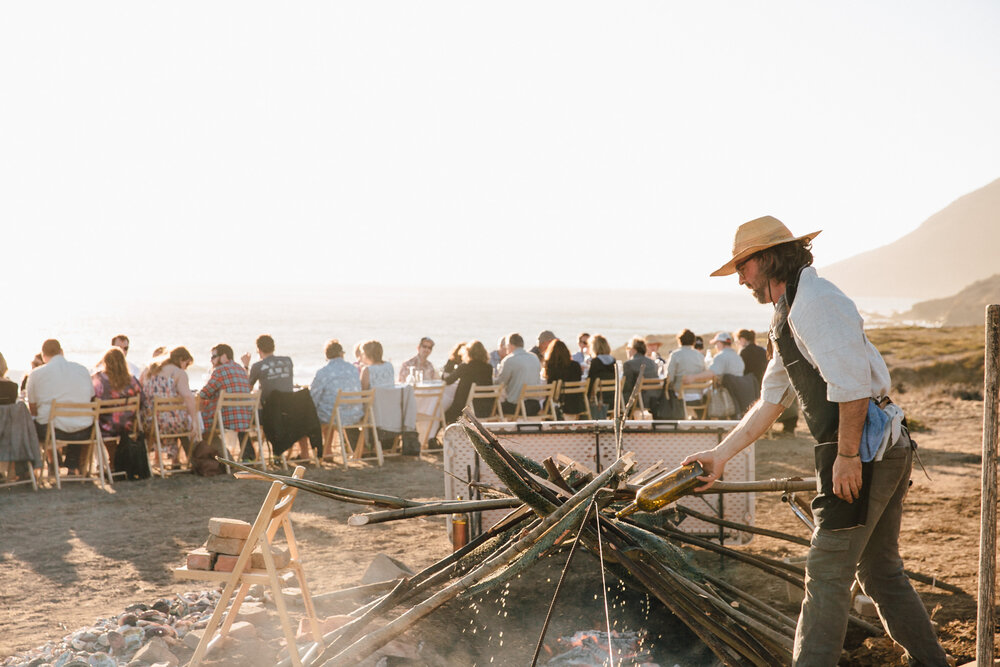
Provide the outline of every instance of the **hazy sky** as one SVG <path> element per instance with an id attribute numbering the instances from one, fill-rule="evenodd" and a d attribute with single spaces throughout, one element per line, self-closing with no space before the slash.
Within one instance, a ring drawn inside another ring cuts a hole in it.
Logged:
<path id="1" fill-rule="evenodd" d="M 893 241 L 956 198 L 1000 176 L 1000 4 L 993 2 L 579 2 L 127 2 L 5 2 L 0 10 L 0 214 L 4 267 L 31 288 L 131 278 L 136 288 L 167 283 L 242 280 L 309 285 L 372 283 L 651 287 L 662 289 L 735 289 L 735 281 L 706 278 L 727 257 L 735 225 L 762 214 L 778 215 L 797 233 L 825 229 L 815 246 L 820 266 Z"/>

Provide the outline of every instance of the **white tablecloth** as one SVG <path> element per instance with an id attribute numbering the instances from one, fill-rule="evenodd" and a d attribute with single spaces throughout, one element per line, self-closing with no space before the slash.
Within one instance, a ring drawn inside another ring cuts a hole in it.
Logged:
<path id="1" fill-rule="evenodd" d="M 412 385 L 399 385 L 392 387 L 375 387 L 374 416 L 377 427 L 392 432 L 415 431 L 417 408 Z"/>

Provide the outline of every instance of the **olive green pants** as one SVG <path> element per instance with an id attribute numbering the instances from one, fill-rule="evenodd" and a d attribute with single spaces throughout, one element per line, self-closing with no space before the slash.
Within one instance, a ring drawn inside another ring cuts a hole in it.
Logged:
<path id="1" fill-rule="evenodd" d="M 856 576 L 866 595 L 874 601 L 881 620 L 892 639 L 905 648 L 913 665 L 947 666 L 945 653 L 937 641 L 926 609 L 904 573 L 898 546 L 903 500 L 908 489 L 913 453 L 905 429 L 897 444 L 886 452 L 883 460 L 874 464 L 866 525 L 840 530 L 815 529 L 806 564 L 805 592 L 795 636 L 793 664 L 798 667 L 833 667 L 838 663 L 846 633 L 851 596 L 850 589 Z"/>

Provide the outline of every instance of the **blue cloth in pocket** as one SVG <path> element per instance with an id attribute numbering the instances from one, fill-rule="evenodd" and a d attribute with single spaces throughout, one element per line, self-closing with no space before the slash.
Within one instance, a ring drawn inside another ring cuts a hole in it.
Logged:
<path id="1" fill-rule="evenodd" d="M 880 448 L 884 438 L 885 432 L 890 420 L 889 416 L 880 408 L 875 401 L 870 398 L 859 450 L 862 463 L 872 462 Z"/>

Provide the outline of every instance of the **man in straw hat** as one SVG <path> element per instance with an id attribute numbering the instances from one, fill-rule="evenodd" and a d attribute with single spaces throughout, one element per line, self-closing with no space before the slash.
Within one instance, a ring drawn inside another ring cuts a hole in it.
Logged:
<path id="1" fill-rule="evenodd" d="M 731 259 L 710 275 L 721 276 L 736 273 L 760 303 L 773 303 L 775 309 L 770 332 L 773 354 L 763 377 L 762 397 L 716 448 L 689 456 L 685 463 L 697 460 L 705 467 L 703 490 L 719 479 L 729 459 L 763 435 L 797 395 L 804 417 L 816 442 L 815 461 L 819 492 L 812 504 L 815 526 L 806 567 L 805 593 L 796 630 L 793 664 L 834 666 L 838 663 L 846 631 L 852 583 L 856 576 L 866 594 L 874 600 L 889 635 L 907 650 L 911 665 L 947 666 L 946 655 L 936 639 L 926 609 L 904 574 L 898 544 L 903 498 L 908 488 L 914 446 L 907 432 L 901 410 L 889 402 L 890 376 L 882 357 L 865 336 L 862 319 L 852 301 L 812 267 L 811 242 L 820 232 L 795 237 L 777 218 L 767 216 L 742 224 L 736 232 Z"/>

